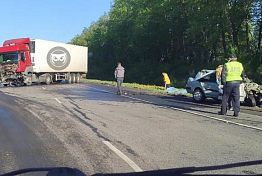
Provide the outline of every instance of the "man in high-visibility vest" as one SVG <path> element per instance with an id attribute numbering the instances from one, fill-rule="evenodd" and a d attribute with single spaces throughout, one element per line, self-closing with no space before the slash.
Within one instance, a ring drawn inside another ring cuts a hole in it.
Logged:
<path id="1" fill-rule="evenodd" d="M 235 117 L 238 117 L 240 110 L 240 92 L 239 88 L 244 76 L 244 71 L 243 66 L 241 63 L 237 61 L 237 57 L 234 55 L 233 55 L 228 59 L 230 59 L 228 63 L 225 64 L 222 70 L 222 84 L 224 85 L 223 90 L 223 94 L 221 110 L 219 113 L 221 115 L 226 115 L 227 111 L 227 106 L 229 97 L 232 97 L 234 114 Z"/>

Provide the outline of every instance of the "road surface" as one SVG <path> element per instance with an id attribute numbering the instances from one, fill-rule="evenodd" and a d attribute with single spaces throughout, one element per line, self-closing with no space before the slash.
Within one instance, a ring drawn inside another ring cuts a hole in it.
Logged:
<path id="1" fill-rule="evenodd" d="M 28 168 L 60 167 L 65 166 L 79 169 L 87 174 L 108 173 L 119 173 L 188 167 L 213 166 L 250 161 L 257 161 L 262 159 L 262 113 L 259 108 L 255 109 L 244 108 L 239 118 L 232 118 L 233 111 L 227 116 L 218 116 L 219 106 L 215 104 L 200 105 L 191 102 L 185 98 L 179 98 L 164 96 L 156 96 L 140 94 L 129 92 L 123 96 L 115 95 L 115 88 L 89 84 L 78 84 L 70 85 L 62 84 L 60 85 L 37 85 L 29 87 L 13 88 L 15 87 L 2 88 L 0 94 L 0 174 L 19 169 Z M 204 173 L 233 174 L 262 174 L 262 165 L 253 165 L 255 166 L 233 168 L 222 170 L 209 171 Z"/>

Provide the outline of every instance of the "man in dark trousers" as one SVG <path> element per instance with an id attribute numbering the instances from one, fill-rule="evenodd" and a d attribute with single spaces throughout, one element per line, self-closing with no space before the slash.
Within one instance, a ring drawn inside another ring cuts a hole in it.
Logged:
<path id="1" fill-rule="evenodd" d="M 227 112 L 228 100 L 230 96 L 232 99 L 234 114 L 235 117 L 238 117 L 240 110 L 240 92 L 239 88 L 244 76 L 244 71 L 243 67 L 241 63 L 237 61 L 237 57 L 235 55 L 231 55 L 229 59 L 229 62 L 224 65 L 222 72 L 222 84 L 224 85 L 223 89 L 223 93 L 221 111 L 218 113 L 221 115 L 226 115 Z"/>
<path id="2" fill-rule="evenodd" d="M 118 89 L 117 93 L 118 95 L 122 95 L 122 84 L 124 80 L 125 68 L 123 67 L 122 66 L 120 62 L 118 62 L 118 66 L 116 68 L 114 73 L 117 83 L 117 89 Z"/>

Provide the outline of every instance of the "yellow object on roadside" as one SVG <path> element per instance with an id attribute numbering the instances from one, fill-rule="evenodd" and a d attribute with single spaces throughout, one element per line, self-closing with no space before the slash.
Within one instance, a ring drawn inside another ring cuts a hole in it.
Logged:
<path id="1" fill-rule="evenodd" d="M 222 71 L 223 67 L 223 65 L 219 65 L 216 69 L 216 76 L 217 80 L 219 78 L 221 78 Z"/>
<path id="2" fill-rule="evenodd" d="M 166 85 L 169 85 L 171 83 L 169 77 L 167 73 L 162 73 L 163 77 L 163 80 Z"/>

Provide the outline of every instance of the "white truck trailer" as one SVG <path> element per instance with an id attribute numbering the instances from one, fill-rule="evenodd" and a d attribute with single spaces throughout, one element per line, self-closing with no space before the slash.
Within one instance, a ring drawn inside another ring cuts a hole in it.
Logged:
<path id="1" fill-rule="evenodd" d="M 88 48 L 86 47 L 78 46 L 69 44 L 37 39 L 22 38 L 18 39 L 8 40 L 4 42 L 3 47 L 0 47 L 0 61 L 1 67 L 0 71 L 1 83 L 4 84 L 12 84 L 19 85 L 23 84 L 30 85 L 34 82 L 44 83 L 49 84 L 53 82 L 59 82 L 64 80 L 68 83 L 79 83 L 81 77 L 85 76 L 88 70 Z"/>

